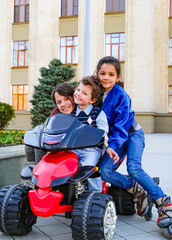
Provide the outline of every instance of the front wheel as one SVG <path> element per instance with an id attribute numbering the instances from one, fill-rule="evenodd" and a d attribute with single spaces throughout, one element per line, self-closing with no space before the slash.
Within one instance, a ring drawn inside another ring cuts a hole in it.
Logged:
<path id="1" fill-rule="evenodd" d="M 7 186 L 3 187 L 0 191 L 0 231 L 6 234 L 11 235 L 23 235 L 31 231 L 32 230 L 32 226 L 36 223 L 36 217 L 31 210 L 28 195 L 28 193 L 31 188 L 27 186 L 21 185 L 10 185 L 12 186 Z"/>
<path id="2" fill-rule="evenodd" d="M 90 193 L 85 193 L 81 195 L 74 203 L 74 208 L 72 214 L 72 222 L 71 226 L 73 239 L 78 240 L 112 240 L 115 233 L 116 222 L 117 218 L 116 213 L 115 204 L 111 196 L 109 195 L 96 192 L 92 192 Z"/>

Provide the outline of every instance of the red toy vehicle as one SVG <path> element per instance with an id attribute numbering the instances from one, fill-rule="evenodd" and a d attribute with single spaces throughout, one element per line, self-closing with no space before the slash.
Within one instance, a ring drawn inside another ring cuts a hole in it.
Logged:
<path id="1" fill-rule="evenodd" d="M 98 144 L 103 135 L 104 131 L 82 124 L 78 119 L 66 114 L 57 114 L 47 120 L 44 126 L 39 124 L 35 129 L 26 132 L 24 142 L 29 145 L 47 150 L 48 154 L 44 156 L 40 162 L 35 166 L 28 166 L 21 171 L 21 176 L 26 179 L 30 178 L 33 174 L 32 180 L 33 188 L 23 185 L 4 186 L 0 191 L 0 231 L 10 235 L 23 235 L 32 230 L 32 226 L 36 223 L 37 216 L 47 217 L 59 213 L 65 212 L 65 217 L 72 217 L 71 229 L 73 239 L 77 240 L 88 239 L 101 240 L 99 239 L 111 240 L 114 236 L 117 217 L 115 206 L 112 196 L 103 193 L 87 191 L 87 178 L 99 173 L 95 171 L 95 166 L 78 167 L 78 160 L 76 154 L 70 151 L 72 149 L 95 146 Z M 107 188 L 104 184 L 104 192 L 107 192 Z"/>
<path id="2" fill-rule="evenodd" d="M 119 214 L 130 215 L 135 213 L 135 203 L 133 200 L 134 196 L 123 189 L 113 186 L 109 187 L 107 183 L 103 182 L 103 193 L 94 191 L 88 193 L 87 178 L 99 175 L 99 172 L 95 170 L 95 166 L 90 166 L 78 167 L 78 160 L 76 154 L 69 150 L 94 146 L 98 144 L 103 135 L 104 131 L 81 123 L 78 119 L 66 114 L 57 114 L 47 120 L 44 126 L 40 125 L 32 130 L 26 132 L 24 140 L 25 144 L 49 151 L 36 166 L 32 165 L 28 166 L 22 170 L 21 175 L 22 179 L 30 179 L 33 187 L 19 184 L 3 187 L 0 191 L 0 231 L 6 234 L 13 235 L 22 235 L 26 234 L 32 230 L 32 226 L 36 223 L 37 216 L 47 217 L 59 213 L 65 212 L 65 218 L 72 218 L 71 228 L 73 240 L 112 240 L 115 232 L 116 222 L 117 219 L 116 212 Z M 145 216 L 146 220 L 152 219 L 152 208 L 153 204 L 150 198 L 150 203 L 148 211 Z M 157 184 L 159 179 L 155 178 Z"/>

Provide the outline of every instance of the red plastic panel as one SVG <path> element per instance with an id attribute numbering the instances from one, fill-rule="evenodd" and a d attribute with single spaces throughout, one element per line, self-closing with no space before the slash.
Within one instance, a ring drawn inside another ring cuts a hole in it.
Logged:
<path id="1" fill-rule="evenodd" d="M 29 191 L 29 198 L 32 212 L 37 216 L 48 217 L 55 214 L 64 195 L 61 192 L 51 191 L 51 188 L 48 188 L 44 189 L 38 189 Z"/>
<path id="2" fill-rule="evenodd" d="M 42 158 L 42 159 L 36 166 L 33 170 L 33 175 L 38 178 L 37 182 L 37 186 L 43 188 L 49 187 L 50 186 L 53 179 L 65 177 L 73 175 L 77 170 L 78 168 L 78 161 L 77 156 L 75 153 L 68 151 L 62 151 L 64 152 L 53 153 L 49 153 Z"/>

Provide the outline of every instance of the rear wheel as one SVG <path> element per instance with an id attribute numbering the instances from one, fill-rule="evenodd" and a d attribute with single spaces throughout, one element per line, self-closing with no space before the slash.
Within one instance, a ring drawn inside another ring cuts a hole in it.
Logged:
<path id="1" fill-rule="evenodd" d="M 167 226 L 169 227 L 164 228 L 164 235 L 167 237 L 165 238 L 172 239 L 172 225 Z"/>
<path id="2" fill-rule="evenodd" d="M 80 196 L 74 203 L 74 208 L 72 214 L 72 222 L 71 226 L 73 239 L 78 240 L 112 240 L 115 233 L 116 222 L 117 218 L 116 213 L 115 204 L 111 196 L 109 195 L 96 192 L 92 192 L 90 193 L 85 193 Z"/>
<path id="3" fill-rule="evenodd" d="M 4 234 L 13 235 L 23 235 L 31 231 L 32 230 L 32 226 L 36 223 L 36 217 L 31 210 L 28 196 L 28 192 L 31 188 L 27 186 L 21 185 L 10 185 L 12 186 L 7 186 L 3 187 L 0 191 L 0 231 L 6 233 Z"/>
<path id="4" fill-rule="evenodd" d="M 134 194 L 127 192 L 127 190 L 111 185 L 110 191 L 110 195 L 112 196 L 115 203 L 117 214 L 124 215 L 132 215 L 136 213 L 134 198 Z"/>

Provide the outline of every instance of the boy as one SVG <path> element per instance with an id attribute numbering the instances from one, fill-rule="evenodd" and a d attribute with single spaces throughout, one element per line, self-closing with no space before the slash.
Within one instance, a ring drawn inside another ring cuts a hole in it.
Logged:
<path id="1" fill-rule="evenodd" d="M 79 83 L 74 93 L 74 101 L 76 105 L 76 110 L 70 114 L 76 117 L 85 124 L 88 124 L 94 127 L 96 127 L 105 131 L 104 136 L 106 136 L 108 132 L 108 124 L 106 116 L 103 110 L 99 107 L 101 103 L 102 95 L 103 97 L 104 92 L 103 88 L 101 84 L 95 76 L 89 76 L 82 79 Z M 95 167 L 101 155 L 102 150 L 104 141 L 104 137 L 100 142 L 97 147 L 93 147 L 81 149 L 74 150 L 78 157 L 81 165 L 82 166 L 90 165 Z M 100 177 L 98 178 L 92 178 L 88 179 L 89 185 L 89 191 L 95 190 L 102 191 L 102 181 Z"/>

